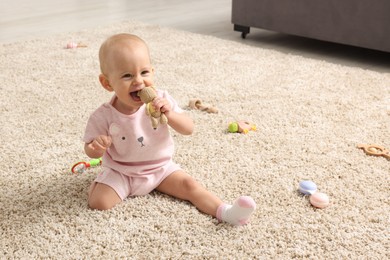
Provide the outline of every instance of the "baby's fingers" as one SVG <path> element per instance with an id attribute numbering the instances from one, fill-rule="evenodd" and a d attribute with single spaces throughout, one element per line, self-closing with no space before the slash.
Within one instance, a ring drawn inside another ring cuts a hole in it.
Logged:
<path id="1" fill-rule="evenodd" d="M 166 112 L 170 111 L 171 107 L 170 108 L 170 104 L 168 100 L 164 98 L 156 98 L 154 101 L 154 103 L 155 109 L 160 110 L 162 112 Z"/>
<path id="2" fill-rule="evenodd" d="M 109 136 L 104 136 L 103 141 L 104 139 L 104 147 L 108 148 L 109 147 L 111 146 L 112 142 L 112 138 Z"/>
<path id="3" fill-rule="evenodd" d="M 99 136 L 93 141 L 92 145 L 93 149 L 98 150 L 104 150 L 111 146 L 112 141 L 111 137 L 107 136 Z"/>
<path id="4" fill-rule="evenodd" d="M 94 150 L 104 150 L 107 148 L 101 144 L 96 140 L 94 140 L 91 144 L 91 148 Z"/>

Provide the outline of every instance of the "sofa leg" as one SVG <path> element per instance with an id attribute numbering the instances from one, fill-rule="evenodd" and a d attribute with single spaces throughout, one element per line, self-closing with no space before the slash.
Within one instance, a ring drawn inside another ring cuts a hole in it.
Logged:
<path id="1" fill-rule="evenodd" d="M 234 24 L 234 31 L 238 31 L 241 32 L 241 36 L 244 40 L 246 37 L 246 36 L 250 31 L 250 27 L 246 26 L 245 26 Z"/>

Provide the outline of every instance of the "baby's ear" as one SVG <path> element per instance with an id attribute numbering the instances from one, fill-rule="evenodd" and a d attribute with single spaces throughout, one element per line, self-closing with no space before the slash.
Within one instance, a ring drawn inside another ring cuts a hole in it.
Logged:
<path id="1" fill-rule="evenodd" d="M 108 79 L 104 74 L 100 74 L 99 76 L 99 80 L 101 84 L 104 88 L 110 92 L 114 91 L 113 90 L 113 89 L 110 85 Z"/>
<path id="2" fill-rule="evenodd" d="M 109 130 L 109 134 L 112 136 L 115 136 L 119 134 L 120 132 L 120 126 L 118 124 L 114 123 L 113 122 L 110 126 Z"/>

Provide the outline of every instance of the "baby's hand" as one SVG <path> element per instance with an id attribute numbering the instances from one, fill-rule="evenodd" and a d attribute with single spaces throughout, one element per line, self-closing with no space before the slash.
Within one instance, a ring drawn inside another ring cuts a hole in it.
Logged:
<path id="1" fill-rule="evenodd" d="M 110 147 L 112 143 L 112 138 L 109 136 L 101 135 L 97 137 L 90 145 L 91 148 L 96 151 L 103 151 Z"/>
<path id="2" fill-rule="evenodd" d="M 160 97 L 156 97 L 153 101 L 153 105 L 156 110 L 159 110 L 164 113 L 167 112 L 171 111 L 171 105 L 169 101 L 165 98 Z"/>

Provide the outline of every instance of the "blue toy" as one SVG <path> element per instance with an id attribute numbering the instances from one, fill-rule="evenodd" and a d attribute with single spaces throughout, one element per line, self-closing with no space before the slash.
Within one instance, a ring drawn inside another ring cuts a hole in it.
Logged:
<path id="1" fill-rule="evenodd" d="M 310 195 L 314 194 L 317 190 L 317 186 L 314 182 L 307 180 L 303 181 L 302 180 L 299 184 L 299 191 L 304 194 L 306 195 Z"/>

